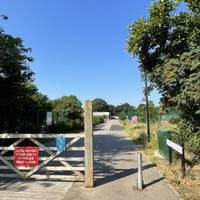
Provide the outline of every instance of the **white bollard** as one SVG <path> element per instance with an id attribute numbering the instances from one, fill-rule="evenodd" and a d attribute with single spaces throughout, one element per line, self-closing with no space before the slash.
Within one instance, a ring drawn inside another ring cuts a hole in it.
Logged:
<path id="1" fill-rule="evenodd" d="M 138 168 L 138 173 L 137 188 L 139 190 L 143 190 L 143 182 L 142 167 L 142 154 L 140 153 L 139 152 L 137 156 Z"/>

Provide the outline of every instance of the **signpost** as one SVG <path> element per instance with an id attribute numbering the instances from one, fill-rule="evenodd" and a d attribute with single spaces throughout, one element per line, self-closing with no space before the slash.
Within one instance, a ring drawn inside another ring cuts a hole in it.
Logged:
<path id="1" fill-rule="evenodd" d="M 17 167 L 33 167 L 38 166 L 38 162 L 39 148 L 37 147 L 14 147 L 14 165 Z"/>
<path id="2" fill-rule="evenodd" d="M 178 152 L 178 153 L 183 154 L 183 147 L 175 143 L 168 139 L 167 140 L 167 145 Z"/>
<path id="3" fill-rule="evenodd" d="M 184 145 L 180 146 L 182 145 L 179 145 L 168 139 L 167 140 L 166 142 L 169 148 L 169 163 L 171 166 L 172 162 L 172 150 L 174 150 L 180 154 L 181 160 L 181 166 L 182 178 L 185 178 L 186 176 L 185 160 Z"/>

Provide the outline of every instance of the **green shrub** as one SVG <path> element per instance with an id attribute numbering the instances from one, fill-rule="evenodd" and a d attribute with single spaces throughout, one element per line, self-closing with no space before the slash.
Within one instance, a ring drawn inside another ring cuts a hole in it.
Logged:
<path id="1" fill-rule="evenodd" d="M 59 121 L 52 125 L 49 130 L 51 130 L 51 132 L 58 132 L 62 133 L 72 131 L 77 131 L 83 129 L 84 125 L 83 124 L 83 119 L 76 119 L 74 120 L 70 119 L 66 121 Z"/>
<path id="2" fill-rule="evenodd" d="M 119 119 L 121 120 L 125 120 L 126 118 L 126 114 L 123 112 L 122 111 L 119 115 Z"/>
<path id="3" fill-rule="evenodd" d="M 94 116 L 93 119 L 93 126 L 95 126 L 99 124 L 104 123 L 104 117 L 100 116 Z"/>

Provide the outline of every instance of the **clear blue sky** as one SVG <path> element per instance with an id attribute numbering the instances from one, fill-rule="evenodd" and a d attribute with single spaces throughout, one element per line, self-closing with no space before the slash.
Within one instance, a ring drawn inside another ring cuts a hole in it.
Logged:
<path id="1" fill-rule="evenodd" d="M 34 62 L 29 64 L 31 68 L 35 73 L 35 82 L 41 92 L 47 95 L 52 99 L 66 95 L 76 95 L 80 100 L 91 99 L 98 97 L 105 99 L 108 102 L 116 105 L 126 102 L 136 105 L 142 101 L 143 96 L 142 91 L 144 85 L 140 78 L 137 59 L 133 59 L 129 54 L 125 52 L 126 43 L 128 36 L 128 25 L 142 16 L 148 14 L 149 0 L 64 0 L 0 0 L 1 7 L 0 14 L 8 15 L 9 21 L 1 21 L 1 25 L 7 33 L 24 38 L 23 39 L 26 47 L 31 47 L 32 51 L 31 55 L 35 58 Z M 155 102 L 159 102 L 159 95 L 155 92 L 150 96 Z"/>

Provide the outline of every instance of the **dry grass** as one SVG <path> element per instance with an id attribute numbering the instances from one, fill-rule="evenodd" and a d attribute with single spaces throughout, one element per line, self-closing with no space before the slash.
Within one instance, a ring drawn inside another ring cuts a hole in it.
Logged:
<path id="1" fill-rule="evenodd" d="M 157 167 L 164 177 L 166 177 L 167 181 L 173 185 L 173 186 L 184 200 L 200 200 L 200 165 L 197 165 L 191 169 L 187 168 L 187 178 L 182 180 L 181 175 L 180 166 L 180 162 L 178 159 L 170 168 L 167 161 L 162 159 L 157 158 L 154 153 L 154 152 L 158 150 L 157 145 L 157 132 L 161 125 L 160 123 L 156 123 L 151 125 L 151 142 L 147 144 L 146 128 L 145 124 L 139 123 L 136 125 L 132 125 L 130 121 L 123 121 L 122 123 L 132 140 L 137 144 L 141 145 L 145 154 L 151 161 L 157 165 Z M 170 124 L 162 124 L 162 127 L 168 128 L 172 130 L 174 130 L 175 127 Z M 189 159 L 189 157 L 191 156 L 187 155 Z"/>

